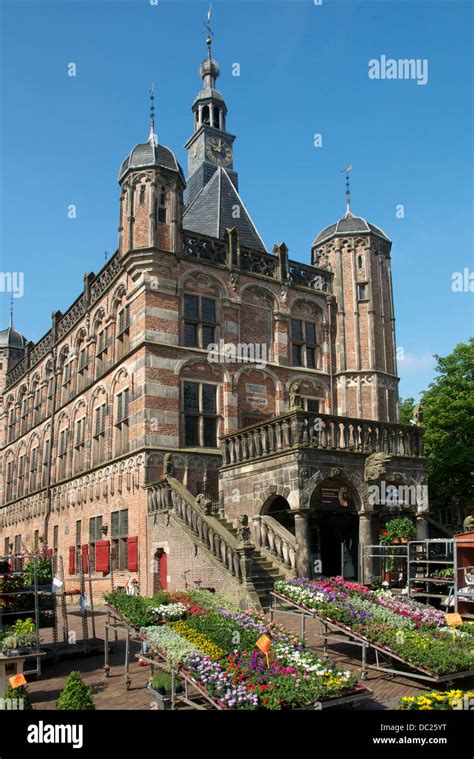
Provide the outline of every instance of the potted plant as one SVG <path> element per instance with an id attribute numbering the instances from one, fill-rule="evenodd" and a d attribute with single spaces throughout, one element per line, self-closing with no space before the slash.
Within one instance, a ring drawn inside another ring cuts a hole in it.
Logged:
<path id="1" fill-rule="evenodd" d="M 29 653 L 32 649 L 36 647 L 38 643 L 36 629 L 34 622 L 31 618 L 23 620 L 17 620 L 10 631 L 5 636 L 1 642 L 2 650 L 5 654 L 10 656 L 19 655 L 23 653 Z"/>
<path id="2" fill-rule="evenodd" d="M 402 543 L 407 543 L 410 539 L 415 537 L 416 533 L 416 529 L 412 521 L 409 517 L 392 518 L 389 522 L 387 522 L 385 531 L 379 536 L 381 544 L 388 545 L 394 545 Z"/>
<path id="3" fill-rule="evenodd" d="M 167 672 L 161 671 L 154 674 L 147 685 L 148 690 L 152 695 L 157 705 L 158 710 L 171 710 L 172 675 Z M 176 692 L 182 689 L 178 687 Z"/>
<path id="4" fill-rule="evenodd" d="M 93 693 L 92 688 L 87 686 L 82 680 L 79 671 L 72 671 L 66 681 L 66 684 L 59 697 L 56 704 L 56 709 L 61 710 L 95 710 L 92 695 Z"/>
<path id="5" fill-rule="evenodd" d="M 45 554 L 36 558 L 36 569 L 38 590 L 39 589 L 47 591 L 51 591 L 52 587 L 52 568 L 50 558 Z M 24 579 L 25 585 L 33 587 L 35 583 L 35 559 L 33 558 L 25 562 L 24 567 Z"/>

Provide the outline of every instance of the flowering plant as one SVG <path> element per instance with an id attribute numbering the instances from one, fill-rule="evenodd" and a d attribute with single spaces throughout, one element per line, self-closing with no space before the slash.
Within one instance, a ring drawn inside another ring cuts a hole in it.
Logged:
<path id="1" fill-rule="evenodd" d="M 405 696 L 400 699 L 400 710 L 454 710 L 463 709 L 466 702 L 474 698 L 474 692 L 465 692 L 455 689 L 448 691 L 438 691 L 434 690 L 429 693 L 423 694 L 416 696 Z"/>
<path id="2" fill-rule="evenodd" d="M 188 641 L 213 661 L 221 658 L 225 655 L 225 651 L 210 640 L 206 636 L 192 628 L 186 621 L 178 621 L 170 624 L 170 628 L 176 633 Z"/>
<path id="3" fill-rule="evenodd" d="M 219 664 L 197 654 L 192 654 L 185 662 L 185 667 L 194 677 L 199 682 L 206 686 L 207 691 L 212 695 L 214 695 L 229 708 L 234 709 L 255 709 L 258 705 L 258 695 L 249 691 L 245 684 L 239 682 L 235 682 L 229 673 Z"/>
<path id="4" fill-rule="evenodd" d="M 176 602 L 178 603 L 163 604 L 157 607 L 151 607 L 151 611 L 155 613 L 158 619 L 171 620 L 176 620 L 181 618 L 186 615 L 187 611 L 187 607 L 184 603 Z"/>
<path id="5" fill-rule="evenodd" d="M 176 667 L 181 665 L 182 661 L 188 657 L 193 653 L 197 653 L 203 655 L 203 652 L 193 643 L 175 632 L 167 625 L 155 626 L 147 627 L 142 630 L 151 648 L 160 652 L 164 655 L 170 668 Z"/>

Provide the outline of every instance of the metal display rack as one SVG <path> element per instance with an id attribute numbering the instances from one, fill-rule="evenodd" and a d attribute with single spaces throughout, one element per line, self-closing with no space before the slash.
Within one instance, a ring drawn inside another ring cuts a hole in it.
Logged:
<path id="1" fill-rule="evenodd" d="M 41 657 L 45 655 L 40 649 L 40 636 L 41 620 L 46 616 L 51 616 L 54 646 L 57 644 L 57 628 L 56 599 L 52 589 L 47 590 L 38 583 L 38 556 L 34 554 L 24 554 L 0 555 L 0 563 L 8 567 L 8 571 L 0 572 L 0 577 L 19 580 L 23 583 L 21 589 L 15 590 L 0 590 L 0 631 L 15 620 L 21 618 L 30 618 L 34 619 L 36 635 L 36 649 L 27 659 L 36 659 L 36 668 L 24 670 L 23 674 L 41 676 Z M 24 586 L 23 582 L 25 574 L 24 562 L 33 561 L 33 584 Z M 28 604 L 15 608 L 15 602 L 26 598 L 28 602 L 32 596 L 32 608 L 28 608 Z M 50 608 L 44 607 L 41 602 L 50 598 L 53 602 Z M 52 562 L 50 558 L 51 572 L 53 578 Z M 52 584 L 48 584 L 51 589 Z"/>
<path id="2" fill-rule="evenodd" d="M 474 675 L 474 669 L 442 675 L 433 675 L 424 670 L 411 664 L 392 651 L 365 638 L 344 625 L 324 617 L 314 611 L 300 605 L 279 593 L 272 591 L 272 605 L 270 611 L 270 617 L 273 622 L 274 612 L 293 615 L 300 618 L 301 639 L 305 642 L 305 618 L 316 619 L 320 624 L 321 631 L 318 635 L 322 638 L 325 654 L 328 647 L 328 641 L 335 641 L 340 642 L 343 638 L 346 643 L 361 648 L 362 655 L 361 668 L 361 680 L 366 680 L 368 669 L 374 669 L 390 675 L 399 675 L 435 683 L 449 683 Z M 367 664 L 367 654 L 368 650 L 373 650 L 375 655 L 375 664 Z M 392 661 L 398 662 L 409 669 L 405 670 L 396 669 L 390 665 Z"/>
<path id="3" fill-rule="evenodd" d="M 369 545 L 360 545 L 360 554 L 359 558 L 360 570 L 360 582 L 365 585 L 370 584 L 377 578 L 380 582 L 387 581 L 387 574 L 392 575 L 389 583 L 392 588 L 395 586 L 402 588 L 406 583 L 408 560 L 408 544 L 391 545 L 379 544 L 373 544 Z M 369 564 L 371 568 L 369 577 L 366 576 Z"/>
<path id="4" fill-rule="evenodd" d="M 408 594 L 410 598 L 417 598 L 432 599 L 449 608 L 452 599 L 456 611 L 455 591 L 457 570 L 456 563 L 456 554 L 454 550 L 454 539 L 435 539 L 413 540 L 408 543 Z M 443 578 L 436 574 L 436 570 L 448 569 L 453 568 L 453 578 Z"/>

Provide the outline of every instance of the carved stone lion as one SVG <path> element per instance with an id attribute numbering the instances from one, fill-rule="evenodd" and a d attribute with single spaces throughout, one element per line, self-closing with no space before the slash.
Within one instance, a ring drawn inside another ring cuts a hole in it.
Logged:
<path id="1" fill-rule="evenodd" d="M 382 452 L 378 452 L 370 455 L 365 461 L 364 474 L 364 480 L 367 482 L 376 480 L 386 473 L 386 465 L 390 462 L 392 457 L 388 454 Z"/>
<path id="2" fill-rule="evenodd" d="M 200 507 L 201 506 L 203 510 L 206 515 L 211 515 L 213 510 L 212 500 L 202 493 L 201 493 L 196 496 L 196 501 Z"/>
<path id="3" fill-rule="evenodd" d="M 163 460 L 163 466 L 164 474 L 170 476 L 174 476 L 174 467 L 171 454 L 167 453 L 166 453 Z"/>

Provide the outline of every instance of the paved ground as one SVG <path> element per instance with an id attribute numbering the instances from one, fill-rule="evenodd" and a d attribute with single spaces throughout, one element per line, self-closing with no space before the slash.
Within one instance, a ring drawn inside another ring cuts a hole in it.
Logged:
<path id="1" fill-rule="evenodd" d="M 85 657 L 45 661 L 42 667 L 42 674 L 40 680 L 31 675 L 27 679 L 33 705 L 40 709 L 54 709 L 56 700 L 67 676 L 74 669 L 80 670 L 84 681 L 93 688 L 96 709 L 150 709 L 152 704 L 146 685 L 149 675 L 149 668 L 139 666 L 134 654 L 140 652 L 140 642 L 132 639 L 130 653 L 130 671 L 131 687 L 126 691 L 124 674 L 125 638 L 123 630 L 119 630 L 117 643 L 113 642 L 113 650 L 110 655 L 110 678 L 104 678 L 103 644 L 105 613 L 102 608 L 95 612 L 96 633 L 99 649 L 95 654 Z M 401 676 L 391 676 L 371 670 L 365 683 L 374 691 L 374 699 L 356 707 L 360 709 L 395 709 L 402 695 L 411 695 L 426 690 L 431 690 L 432 685 Z M 360 649 L 337 642 L 328 651 L 329 656 L 343 668 L 360 673 Z M 77 650 L 82 648 L 82 620 L 75 605 L 69 607 L 68 619 L 69 631 L 77 634 Z M 306 620 L 307 643 L 323 655 L 322 641 L 317 635 L 319 626 L 316 620 Z M 294 617 L 275 613 L 275 621 L 282 623 L 287 629 L 299 634 L 299 620 Z M 474 688 L 474 679 L 462 682 L 463 689 Z M 51 632 L 46 630 L 41 633 L 45 644 L 51 639 Z M 74 648 L 66 644 L 65 648 L 70 651 Z M 60 624 L 59 633 L 62 640 L 62 628 Z M 89 635 L 93 631 L 89 622 Z"/>

